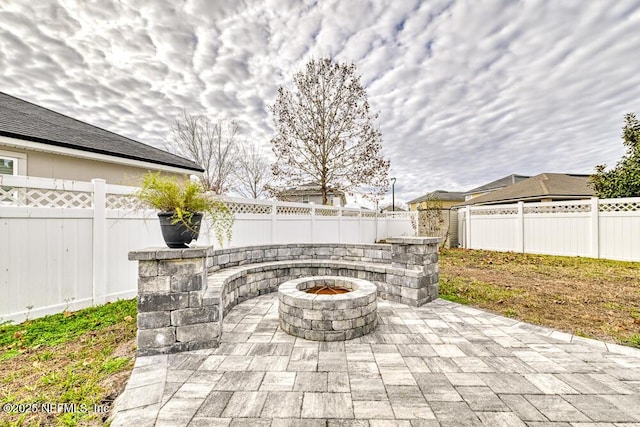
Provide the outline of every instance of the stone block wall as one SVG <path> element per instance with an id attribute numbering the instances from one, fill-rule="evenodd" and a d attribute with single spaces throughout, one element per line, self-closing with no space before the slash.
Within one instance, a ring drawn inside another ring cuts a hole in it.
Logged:
<path id="1" fill-rule="evenodd" d="M 352 262 L 344 262 L 328 260 L 298 260 L 289 262 L 276 262 L 258 267 L 249 265 L 227 270 L 222 270 L 209 276 L 207 292 L 205 294 L 205 300 L 220 300 L 223 316 L 237 304 L 260 295 L 278 291 L 279 285 L 289 280 L 305 277 L 324 276 L 336 276 L 363 279 L 375 283 L 379 290 L 386 280 L 385 269 L 384 265 L 369 265 Z"/>
<path id="2" fill-rule="evenodd" d="M 207 248 L 170 249 L 166 248 L 151 248 L 129 253 L 129 260 L 138 260 L 138 324 L 137 343 L 139 355 L 153 355 L 216 347 L 219 339 L 221 318 L 218 304 L 204 305 L 202 296 L 205 290 Z"/>
<path id="3" fill-rule="evenodd" d="M 279 306 L 279 320 L 281 329 L 294 336 L 316 341 L 343 341 L 363 336 L 374 330 L 377 324 L 377 290 L 375 285 L 366 280 L 336 276 L 317 276 L 291 280 L 284 283 L 278 288 Z M 337 295 L 319 295 L 309 294 L 304 291 L 320 284 L 344 287 L 353 292 Z"/>
<path id="4" fill-rule="evenodd" d="M 415 306 L 420 306 L 437 298 L 439 294 L 438 247 L 441 239 L 437 237 L 401 237 L 388 239 L 387 242 L 391 244 L 391 268 L 387 270 L 387 276 L 381 293 L 386 294 L 387 299 L 404 303 Z"/>
<path id="5" fill-rule="evenodd" d="M 371 244 L 319 243 L 317 244 L 283 244 L 261 245 L 213 250 L 209 251 L 208 266 L 209 272 L 231 267 L 255 263 L 292 260 L 313 259 L 352 261 L 386 264 L 391 263 L 391 245 L 385 244 Z"/>

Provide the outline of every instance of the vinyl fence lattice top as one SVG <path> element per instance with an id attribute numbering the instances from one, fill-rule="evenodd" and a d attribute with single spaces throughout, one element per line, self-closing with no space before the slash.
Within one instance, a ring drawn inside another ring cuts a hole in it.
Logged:
<path id="1" fill-rule="evenodd" d="M 514 215 L 518 213 L 518 209 L 511 207 L 497 207 L 493 208 L 479 208 L 471 210 L 471 215 Z"/>
<path id="2" fill-rule="evenodd" d="M 109 209 L 135 210 L 139 208 L 140 204 L 138 200 L 135 196 L 130 195 L 118 194 L 106 194 L 106 208 Z"/>
<path id="3" fill-rule="evenodd" d="M 554 206 L 540 206 L 524 207 L 524 214 L 535 214 L 558 213 L 568 213 L 585 212 L 589 212 L 591 208 L 590 204 L 574 204 Z"/>
<path id="4" fill-rule="evenodd" d="M 311 215 L 311 208 L 304 207 L 290 206 L 277 206 L 276 215 Z"/>
<path id="5" fill-rule="evenodd" d="M 232 213 L 237 214 L 270 214 L 272 210 L 272 206 L 269 204 L 240 203 L 236 202 L 228 202 L 227 205 Z"/>
<path id="6" fill-rule="evenodd" d="M 627 201 L 621 202 L 607 201 L 609 202 L 599 203 L 599 212 L 635 212 L 640 211 L 640 202 L 634 201 Z"/>
<path id="7" fill-rule="evenodd" d="M 337 216 L 339 215 L 339 211 L 337 209 L 323 208 L 316 208 L 315 211 L 316 215 L 321 216 Z"/>
<path id="8" fill-rule="evenodd" d="M 62 208 L 92 208 L 92 194 L 87 192 L 31 188 L 9 187 L 0 187 L 0 202 L 5 205 L 31 207 Z"/>

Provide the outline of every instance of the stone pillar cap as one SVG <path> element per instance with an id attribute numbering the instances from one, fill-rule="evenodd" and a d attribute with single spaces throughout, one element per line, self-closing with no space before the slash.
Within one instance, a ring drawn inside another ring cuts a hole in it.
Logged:
<path id="1" fill-rule="evenodd" d="M 387 243 L 396 244 L 419 245 L 437 244 L 441 242 L 443 238 L 437 237 L 414 237 L 405 236 L 401 237 L 397 237 L 389 238 L 385 239 Z"/>
<path id="2" fill-rule="evenodd" d="M 157 260 L 197 258 L 206 256 L 213 250 L 213 246 L 198 246 L 200 247 L 179 248 L 175 249 L 164 247 L 152 247 L 139 250 L 131 251 L 128 254 L 128 260 Z"/>

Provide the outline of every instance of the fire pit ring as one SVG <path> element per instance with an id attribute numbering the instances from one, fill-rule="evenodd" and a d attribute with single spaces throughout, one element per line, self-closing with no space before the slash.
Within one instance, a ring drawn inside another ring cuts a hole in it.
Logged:
<path id="1" fill-rule="evenodd" d="M 366 280 L 354 278 L 334 276 L 315 276 L 290 280 L 280 285 L 278 289 L 280 327 L 290 335 L 316 341 L 344 341 L 365 335 L 373 331 L 377 324 L 377 289 L 374 284 Z M 310 289 L 320 287 L 337 287 L 349 290 L 349 292 L 336 294 L 315 294 L 305 292 Z"/>

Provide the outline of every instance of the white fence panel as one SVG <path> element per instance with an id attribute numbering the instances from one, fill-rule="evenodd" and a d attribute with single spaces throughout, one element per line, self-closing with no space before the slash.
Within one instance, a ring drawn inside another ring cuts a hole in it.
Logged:
<path id="1" fill-rule="evenodd" d="M 640 261 L 640 211 L 633 214 L 609 213 L 603 213 L 600 218 L 600 257 L 610 259 L 630 261 Z"/>
<path id="2" fill-rule="evenodd" d="M 140 209 L 136 198 L 131 195 L 137 188 L 105 184 L 103 180 L 81 182 L 0 175 L 0 247 L 0 320 L 22 321 L 27 317 L 37 317 L 61 311 L 66 308 L 74 310 L 95 304 L 135 296 L 137 287 L 137 265 L 128 260 L 128 251 L 153 246 L 164 246 L 157 216 L 154 211 Z M 378 215 L 372 211 L 306 204 L 227 198 L 227 202 L 235 216 L 231 246 L 277 243 L 303 243 L 326 242 L 372 243 L 380 239 L 397 235 L 415 235 L 416 216 L 412 213 Z M 197 244 L 219 246 L 212 229 L 204 224 Z"/>
<path id="3" fill-rule="evenodd" d="M 316 226 L 312 232 L 311 217 L 304 217 L 284 215 L 277 217 L 272 226 L 274 229 L 272 233 L 272 237 L 270 243 L 307 243 L 312 241 L 314 233 L 322 234 L 319 230 L 319 225 L 316 221 Z"/>
<path id="4" fill-rule="evenodd" d="M 364 225 L 360 219 L 361 218 L 347 217 L 341 217 L 341 228 L 340 243 L 358 243 L 362 242 L 362 238 L 363 230 Z"/>
<path id="5" fill-rule="evenodd" d="M 0 289 L 4 296 L 0 300 L 0 320 L 10 313 L 21 319 L 37 317 L 61 311 L 67 307 L 71 309 L 79 308 L 90 304 L 92 300 L 92 287 L 87 285 L 92 283 L 92 220 L 86 211 L 78 209 L 12 208 L 0 207 L 0 227 L 2 246 L 0 250 Z"/>
<path id="6" fill-rule="evenodd" d="M 469 247 L 475 249 L 484 249 L 500 251 L 514 251 L 517 247 L 517 218 L 512 215 L 508 216 L 473 216 L 471 224 L 471 230 L 469 242 Z"/>
<path id="7" fill-rule="evenodd" d="M 315 217 L 315 225 L 313 235 L 313 243 L 329 243 L 333 242 L 340 243 L 340 231 L 341 223 L 339 217 Z"/>
<path id="8" fill-rule="evenodd" d="M 466 209 L 464 217 L 466 218 L 470 216 L 472 220 L 467 228 L 465 223 L 461 224 L 463 240 L 468 248 L 504 251 L 514 251 L 519 247 L 518 232 L 518 207 L 511 205 L 497 205 L 487 207 Z"/>
<path id="9" fill-rule="evenodd" d="M 382 238 L 402 236 L 413 236 L 417 235 L 417 229 L 418 211 L 393 211 L 391 212 L 385 212 L 385 226 L 381 233 Z"/>
<path id="10" fill-rule="evenodd" d="M 118 215 L 114 213 L 107 216 L 107 253 L 105 261 L 107 266 L 106 273 L 106 297 L 110 302 L 119 298 L 131 298 L 136 295 L 137 283 L 137 263 L 128 261 L 128 252 L 145 247 L 160 246 L 164 245 L 160 229 L 159 222 L 155 213 L 151 215 Z"/>
<path id="11" fill-rule="evenodd" d="M 630 261 L 640 261 L 640 198 L 614 199 L 593 199 L 589 200 L 535 203 L 470 207 L 464 208 L 459 216 L 459 225 L 462 246 L 467 248 L 558 255 L 591 257 Z"/>
<path id="12" fill-rule="evenodd" d="M 640 198 L 615 199 L 600 200 L 599 209 L 599 251 L 602 258 L 630 261 L 640 261 Z"/>
<path id="13" fill-rule="evenodd" d="M 258 245 L 271 243 L 272 237 L 272 220 L 270 215 L 256 214 L 236 214 L 234 224 L 232 230 L 232 239 L 229 246 L 244 246 L 252 244 Z M 206 240 L 215 246 L 219 246 L 214 235 L 211 233 Z M 203 231 L 206 236 L 206 230 Z"/>
<path id="14" fill-rule="evenodd" d="M 385 221 L 380 221 L 374 217 L 368 217 L 364 216 L 366 217 L 362 217 L 362 225 L 360 242 L 375 242 L 380 239 L 377 234 L 379 224 Z"/>
<path id="15" fill-rule="evenodd" d="M 524 221 L 524 232 L 525 252 L 530 253 L 571 256 L 580 256 L 587 257 L 591 256 L 590 215 L 568 214 L 542 214 L 530 216 L 526 215 Z"/>

